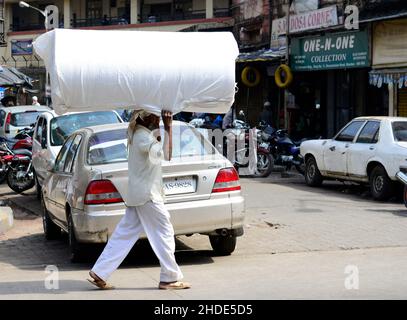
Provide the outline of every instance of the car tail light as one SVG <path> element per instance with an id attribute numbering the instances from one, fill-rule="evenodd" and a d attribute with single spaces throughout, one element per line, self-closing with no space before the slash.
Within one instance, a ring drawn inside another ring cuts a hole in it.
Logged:
<path id="1" fill-rule="evenodd" d="M 10 129 L 11 117 L 11 113 L 8 113 L 5 124 L 5 133 L 10 133 Z"/>
<path id="2" fill-rule="evenodd" d="M 99 204 L 105 204 L 123 202 L 123 200 L 120 194 L 116 188 L 110 180 L 97 180 L 90 182 L 87 188 L 84 202 L 86 205 Z"/>
<path id="3" fill-rule="evenodd" d="M 233 168 L 220 169 L 217 176 L 215 182 L 212 192 L 214 193 L 221 192 L 226 192 L 230 191 L 241 190 L 241 188 L 237 171 Z"/>

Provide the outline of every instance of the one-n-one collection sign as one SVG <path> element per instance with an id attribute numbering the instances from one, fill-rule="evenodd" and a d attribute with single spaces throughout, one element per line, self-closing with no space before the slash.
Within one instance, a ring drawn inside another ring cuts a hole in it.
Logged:
<path id="1" fill-rule="evenodd" d="M 329 34 L 323 36 L 316 36 L 292 39 L 290 57 L 290 65 L 293 70 L 298 71 L 320 70 L 346 68 L 360 68 L 369 66 L 369 54 L 368 39 L 366 31 L 349 32 Z"/>

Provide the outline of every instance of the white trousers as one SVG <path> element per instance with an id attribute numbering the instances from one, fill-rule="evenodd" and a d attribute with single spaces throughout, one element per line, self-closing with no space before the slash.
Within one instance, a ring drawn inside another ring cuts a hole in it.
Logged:
<path id="1" fill-rule="evenodd" d="M 158 203 L 150 201 L 141 206 L 131 207 L 127 207 L 125 215 L 118 224 L 102 253 L 91 270 L 102 279 L 106 281 L 110 276 L 119 266 L 128 254 L 140 236 L 140 234 L 144 231 L 154 252 L 159 260 L 161 268 L 160 281 L 165 282 L 170 282 L 177 281 L 183 278 L 182 272 L 176 262 L 174 254 L 175 248 L 174 230 L 170 220 L 170 215 L 163 203 Z"/>

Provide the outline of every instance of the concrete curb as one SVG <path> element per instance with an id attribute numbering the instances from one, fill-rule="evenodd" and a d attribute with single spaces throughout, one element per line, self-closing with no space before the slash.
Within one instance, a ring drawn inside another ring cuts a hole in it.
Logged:
<path id="1" fill-rule="evenodd" d="M 5 207 L 0 207 L 0 234 L 5 233 L 5 232 L 13 227 L 14 218 L 13 217 L 13 212 L 11 208 L 9 207 L 7 207 L 3 206 Z"/>

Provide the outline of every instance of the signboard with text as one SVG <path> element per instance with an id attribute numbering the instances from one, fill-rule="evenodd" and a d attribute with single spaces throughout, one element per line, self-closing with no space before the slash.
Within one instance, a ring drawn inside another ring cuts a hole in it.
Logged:
<path id="1" fill-rule="evenodd" d="M 328 34 L 324 36 L 317 36 L 291 39 L 290 67 L 295 71 L 307 71 L 350 68 L 362 68 L 370 66 L 369 49 L 367 31 L 356 31 L 354 32 L 348 32 Z"/>
<path id="2" fill-rule="evenodd" d="M 289 34 L 309 30 L 329 27 L 330 26 L 334 26 L 338 24 L 337 9 L 336 5 L 332 6 L 313 11 L 303 13 L 295 15 L 291 15 L 290 17 Z"/>
<path id="3" fill-rule="evenodd" d="M 28 39 L 26 40 L 12 40 L 11 43 L 11 53 L 13 56 L 22 55 L 33 55 L 32 39 Z"/>

